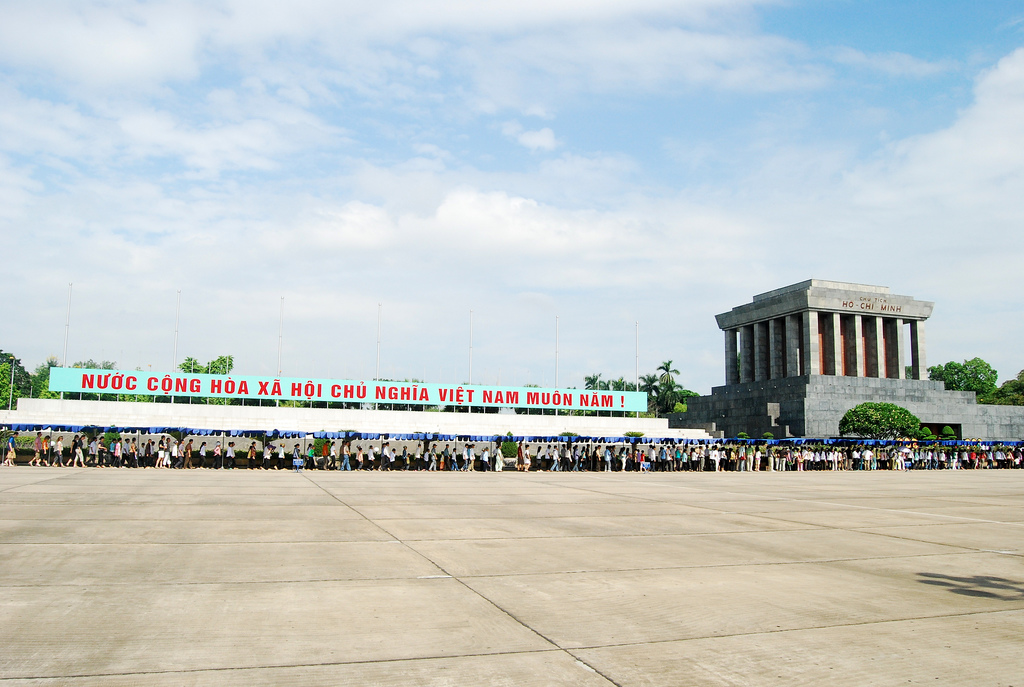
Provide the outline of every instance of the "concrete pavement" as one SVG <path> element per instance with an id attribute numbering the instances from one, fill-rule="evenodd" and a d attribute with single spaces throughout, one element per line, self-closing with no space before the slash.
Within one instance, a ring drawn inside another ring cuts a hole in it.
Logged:
<path id="1" fill-rule="evenodd" d="M 1024 471 L 660 474 L 372 473 L 20 468 L 0 468 L 0 685 L 235 685 L 274 684 L 445 685 L 869 685 L 943 684 L 1024 685 Z"/>

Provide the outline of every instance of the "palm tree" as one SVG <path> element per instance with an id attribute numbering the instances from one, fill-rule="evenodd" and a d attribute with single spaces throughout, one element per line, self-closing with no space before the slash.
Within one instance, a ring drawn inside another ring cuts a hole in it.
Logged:
<path id="1" fill-rule="evenodd" d="M 663 382 L 659 385 L 656 400 L 659 415 L 666 415 L 674 410 L 676 404 L 680 396 L 680 392 L 685 389 L 673 380 L 668 382 Z"/>
<path id="2" fill-rule="evenodd" d="M 602 388 L 602 382 L 600 381 L 601 373 L 597 373 L 585 377 L 585 389 L 592 390 L 598 390 Z"/>
<path id="3" fill-rule="evenodd" d="M 657 375 L 653 374 L 648 374 L 640 376 L 640 391 L 648 394 L 648 413 L 657 408 L 657 401 L 659 393 L 659 380 Z"/>
<path id="4" fill-rule="evenodd" d="M 660 365 L 657 369 L 661 373 L 660 378 L 661 383 L 670 387 L 674 384 L 674 379 L 673 375 L 679 374 L 679 371 L 672 368 L 673 362 L 672 360 L 667 360 Z"/>

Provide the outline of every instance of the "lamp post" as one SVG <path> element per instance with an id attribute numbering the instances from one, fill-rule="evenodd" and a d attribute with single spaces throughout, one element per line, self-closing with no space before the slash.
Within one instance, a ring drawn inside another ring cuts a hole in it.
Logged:
<path id="1" fill-rule="evenodd" d="M 278 377 L 280 377 L 282 373 L 282 356 L 283 334 L 283 324 L 284 302 L 284 296 L 281 296 L 280 301 L 279 327 L 278 358 L 277 362 L 278 364 Z"/>
<path id="2" fill-rule="evenodd" d="M 69 283 L 69 289 L 67 310 L 66 317 L 64 344 L 62 364 L 62 368 L 66 368 L 67 356 L 67 352 L 69 329 L 71 307 L 72 291 L 73 283 Z M 65 399 L 63 390 L 60 395 L 61 400 Z"/>
<path id="3" fill-rule="evenodd" d="M 380 341 L 382 309 L 382 303 L 378 303 L 377 335 L 376 348 L 376 358 L 375 381 L 379 381 L 380 373 Z M 377 410 L 377 404 L 374 402 L 374 410 Z"/>
<path id="4" fill-rule="evenodd" d="M 11 411 L 13 404 L 13 397 L 15 370 L 15 358 L 13 354 L 9 354 L 10 358 L 11 373 L 9 391 L 9 401 L 8 410 Z"/>
<path id="5" fill-rule="evenodd" d="M 635 321 L 635 334 L 636 346 L 635 369 L 635 391 L 639 392 L 639 328 L 638 321 Z M 639 412 L 638 410 L 635 417 L 639 418 Z"/>
<path id="6" fill-rule="evenodd" d="M 178 332 L 179 328 L 180 302 L 181 290 L 177 290 L 175 324 L 172 368 L 172 373 L 176 373 L 177 366 L 176 362 L 177 356 Z M 169 401 L 173 404 L 174 402 L 174 396 L 172 394 Z"/>

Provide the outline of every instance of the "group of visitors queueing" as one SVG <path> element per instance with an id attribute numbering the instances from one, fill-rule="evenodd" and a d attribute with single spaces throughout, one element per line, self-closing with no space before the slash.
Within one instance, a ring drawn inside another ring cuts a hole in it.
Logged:
<path id="1" fill-rule="evenodd" d="M 323 440 L 307 445 L 252 441 L 240 447 L 226 439 L 210 443 L 190 437 L 180 441 L 172 437 L 107 439 L 102 435 L 77 434 L 66 444 L 63 435 L 52 438 L 37 431 L 31 447 L 31 466 L 181 469 L 308 469 L 331 470 L 498 471 L 513 469 L 523 472 L 552 472 L 809 471 L 944 469 L 1024 469 L 1024 453 L 1019 446 L 959 445 L 910 445 L 869 443 L 781 445 L 723 441 L 710 444 L 653 443 L 647 444 L 607 444 L 576 441 L 551 443 L 521 442 L 452 444 L 429 440 L 403 444 L 400 449 L 383 439 L 376 444 Z M 15 465 L 18 432 L 9 435 L 3 465 Z"/>

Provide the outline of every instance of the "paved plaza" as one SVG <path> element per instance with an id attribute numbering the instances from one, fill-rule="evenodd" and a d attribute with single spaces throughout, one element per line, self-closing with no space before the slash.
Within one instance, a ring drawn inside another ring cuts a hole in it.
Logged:
<path id="1" fill-rule="evenodd" d="M 870 473 L 466 474 L 20 468 L 0 468 L 0 685 L 720 685 L 1024 685 L 1024 471 Z"/>

